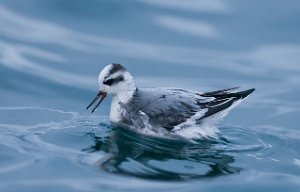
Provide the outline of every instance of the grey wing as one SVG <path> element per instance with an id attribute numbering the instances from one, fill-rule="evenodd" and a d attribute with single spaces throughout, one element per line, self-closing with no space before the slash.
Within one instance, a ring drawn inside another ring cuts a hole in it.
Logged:
<path id="1" fill-rule="evenodd" d="M 131 103 L 131 106 L 134 110 L 137 118 L 141 118 L 136 114 L 143 114 L 148 117 L 148 122 L 152 125 L 160 126 L 168 130 L 172 130 L 176 126 L 184 122 L 188 119 L 195 115 L 198 111 L 203 111 L 203 115 L 200 117 L 198 117 L 198 122 L 205 118 L 220 112 L 230 107 L 236 101 L 244 98 L 254 91 L 254 89 L 247 90 L 238 92 L 231 92 L 238 88 L 230 88 L 232 89 L 227 89 L 210 92 L 202 93 L 198 93 L 181 89 L 173 89 L 149 91 L 139 91 L 135 98 L 135 102 Z"/>
<path id="2" fill-rule="evenodd" d="M 159 126 L 168 129 L 166 130 L 171 130 L 177 125 L 181 124 L 201 110 L 201 105 L 199 105 L 200 101 L 200 96 L 197 96 L 196 93 L 183 90 L 176 89 L 171 89 L 167 90 L 162 90 L 154 92 L 160 94 L 148 93 L 140 93 L 137 100 L 139 107 L 137 107 L 139 113 L 147 116 L 150 124 L 155 126 Z M 143 103 L 143 105 L 140 104 Z"/>

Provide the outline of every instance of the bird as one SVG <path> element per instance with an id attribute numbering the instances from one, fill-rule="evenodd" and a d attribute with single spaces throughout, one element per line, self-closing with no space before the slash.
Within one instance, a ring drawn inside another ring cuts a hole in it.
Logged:
<path id="1" fill-rule="evenodd" d="M 180 88 L 138 88 L 134 78 L 124 66 L 116 63 L 112 63 L 103 68 L 98 77 L 99 90 L 96 96 L 86 108 L 87 110 L 96 103 L 91 112 L 93 113 L 108 95 L 112 95 L 111 109 L 109 118 L 112 123 L 124 127 L 128 127 L 136 129 L 142 129 L 146 127 L 157 128 L 170 132 L 181 129 L 193 123 L 199 125 L 208 119 L 212 120 L 217 119 L 221 116 L 223 118 L 227 113 L 255 90 L 254 88 L 249 89 L 242 91 L 238 91 L 239 87 L 236 87 L 214 91 L 204 92 L 193 91 Z"/>

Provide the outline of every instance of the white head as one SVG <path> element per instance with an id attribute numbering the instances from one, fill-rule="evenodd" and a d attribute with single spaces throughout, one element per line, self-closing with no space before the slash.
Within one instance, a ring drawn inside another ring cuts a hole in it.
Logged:
<path id="1" fill-rule="evenodd" d="M 120 64 L 108 64 L 100 73 L 98 79 L 100 90 L 109 94 L 115 95 L 124 92 L 131 92 L 136 90 L 136 85 L 134 80 L 131 74 Z"/>
<path id="2" fill-rule="evenodd" d="M 120 64 L 109 64 L 101 71 L 98 77 L 98 81 L 100 89 L 96 97 L 87 108 L 88 109 L 96 100 L 100 99 L 100 100 L 97 105 L 96 105 L 92 111 L 93 112 L 99 105 L 106 96 L 107 94 L 111 94 L 119 100 L 119 101 L 124 103 L 128 102 L 136 90 L 136 85 L 134 80 L 131 74 Z"/>

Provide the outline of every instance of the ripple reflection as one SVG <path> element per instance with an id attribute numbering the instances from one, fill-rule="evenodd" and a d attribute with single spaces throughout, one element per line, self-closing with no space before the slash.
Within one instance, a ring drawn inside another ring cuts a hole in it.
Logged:
<path id="1" fill-rule="evenodd" d="M 232 165 L 236 160 L 232 155 L 226 154 L 222 148 L 221 150 L 215 146 L 222 145 L 219 141 L 209 140 L 202 140 L 196 143 L 192 143 L 180 140 L 173 140 L 162 138 L 156 138 L 149 136 L 140 134 L 117 127 L 115 127 L 111 134 L 105 137 L 99 137 L 92 133 L 88 133 L 94 140 L 95 144 L 87 148 L 83 151 L 92 152 L 103 151 L 107 154 L 105 158 L 101 159 L 97 162 L 99 168 L 108 172 L 124 175 L 128 175 L 147 179 L 164 180 L 183 180 L 199 178 L 206 178 L 237 173 L 239 173 L 242 168 Z M 225 140 L 220 142 L 226 142 Z"/>

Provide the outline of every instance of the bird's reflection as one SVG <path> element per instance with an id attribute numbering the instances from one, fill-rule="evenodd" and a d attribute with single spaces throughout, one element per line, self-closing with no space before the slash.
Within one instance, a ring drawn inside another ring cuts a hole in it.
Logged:
<path id="1" fill-rule="evenodd" d="M 174 140 L 158 138 L 143 135 L 127 130 L 120 128 L 114 128 L 108 136 L 104 137 L 98 137 L 93 133 L 88 133 L 94 140 L 95 144 L 83 150 L 87 152 L 93 152 L 102 151 L 106 153 L 105 158 L 100 159 L 98 162 L 100 168 L 108 172 L 148 179 L 167 180 L 183 180 L 201 178 L 206 178 L 237 173 L 242 169 L 240 168 L 229 165 L 234 162 L 234 157 L 224 153 L 220 150 L 218 150 L 213 146 L 220 145 L 218 141 L 202 140 L 196 143 L 187 142 L 182 140 Z"/>

